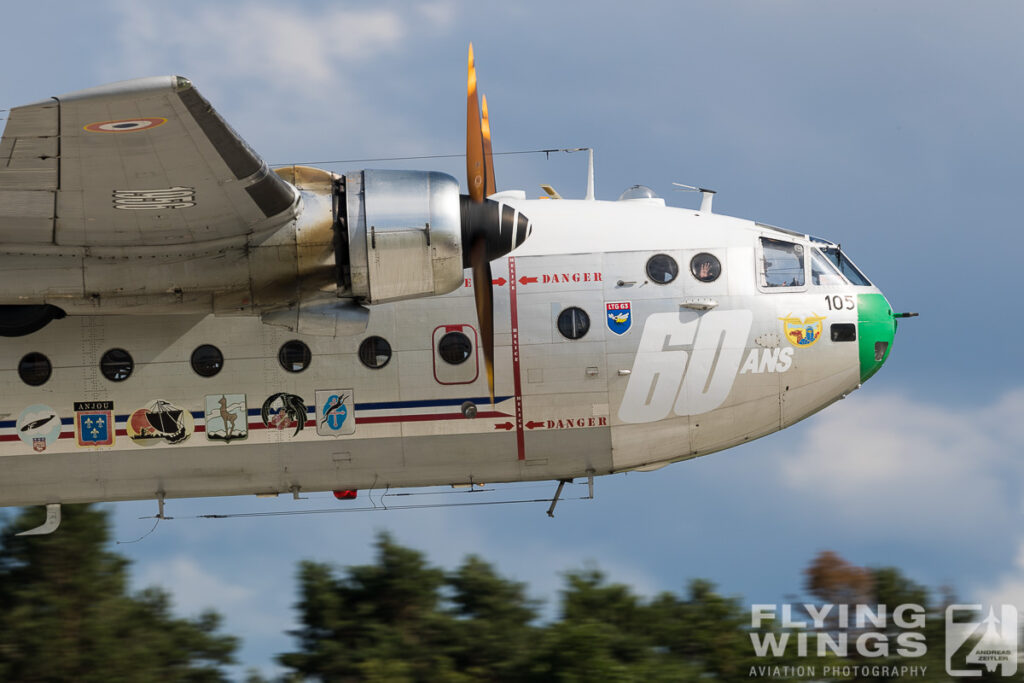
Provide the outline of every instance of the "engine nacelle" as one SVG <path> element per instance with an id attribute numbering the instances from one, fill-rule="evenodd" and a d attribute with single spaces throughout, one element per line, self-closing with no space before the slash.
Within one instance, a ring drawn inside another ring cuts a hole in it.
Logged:
<path id="1" fill-rule="evenodd" d="M 369 318 L 368 305 L 446 294 L 462 286 L 472 247 L 482 248 L 487 261 L 502 257 L 520 244 L 531 231 L 528 219 L 511 206 L 492 200 L 476 203 L 460 193 L 456 179 L 440 172 L 380 170 L 366 170 L 337 175 L 307 167 L 291 167 L 277 171 L 302 192 L 303 210 L 295 225 L 249 251 L 253 301 L 264 322 L 305 333 L 332 336 L 362 334 Z"/>
<path id="2" fill-rule="evenodd" d="M 373 304 L 449 293 L 463 284 L 463 252 L 459 184 L 452 176 L 437 172 L 382 170 L 365 170 L 345 175 L 344 205 L 349 267 L 348 282 L 352 296 L 366 303 Z M 338 263 L 345 260 L 339 255 Z"/>

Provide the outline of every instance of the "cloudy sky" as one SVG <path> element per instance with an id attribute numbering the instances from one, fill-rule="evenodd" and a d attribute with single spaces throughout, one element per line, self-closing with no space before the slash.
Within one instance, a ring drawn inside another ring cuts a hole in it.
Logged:
<path id="1" fill-rule="evenodd" d="M 345 565 L 370 561 L 374 534 L 384 529 L 449 568 L 470 552 L 480 553 L 544 598 L 556 595 L 562 571 L 592 561 L 645 594 L 682 588 L 690 577 L 707 577 L 748 602 L 775 602 L 799 590 L 802 569 L 817 551 L 831 548 L 857 564 L 894 564 L 927 586 L 953 585 L 964 599 L 1024 602 L 1024 373 L 1020 362 L 1022 215 L 1024 100 L 1018 81 L 1024 67 L 1024 5 L 1018 2 L 870 1 L 824 3 L 817 0 L 541 3 L 395 2 L 98 2 L 73 4 L 23 3 L 4 9 L 0 109 L 114 80 L 169 73 L 185 74 L 267 161 L 281 163 L 456 153 L 464 146 L 465 45 L 475 42 L 482 89 L 489 96 L 496 151 L 585 146 L 596 147 L 597 198 L 612 199 L 632 183 L 646 183 L 673 205 L 696 206 L 697 197 L 672 192 L 673 181 L 715 188 L 715 210 L 839 240 L 898 309 L 922 312 L 901 325 L 890 361 L 862 390 L 804 423 L 744 447 L 652 473 L 598 479 L 596 501 L 565 503 L 551 521 L 541 505 L 212 521 L 176 519 L 139 542 L 116 547 L 134 560 L 136 583 L 169 587 L 182 615 L 213 607 L 227 615 L 227 630 L 244 636 L 243 662 L 272 671 L 273 654 L 288 649 L 296 562 L 303 557 Z M 583 195 L 586 160 L 580 155 L 499 157 L 498 186 L 538 193 L 538 183 L 552 183 L 565 196 Z M 292 509 L 290 501 L 223 500 L 170 503 L 173 516 Z M 150 530 L 155 503 L 112 505 L 119 540 L 133 540 Z M 460 159 L 401 164 L 464 175 Z M 332 507 L 334 501 L 316 496 L 306 508 Z"/>

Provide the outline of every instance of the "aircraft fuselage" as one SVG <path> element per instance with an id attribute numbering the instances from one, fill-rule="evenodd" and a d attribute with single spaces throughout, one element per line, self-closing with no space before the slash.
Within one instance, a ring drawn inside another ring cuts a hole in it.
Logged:
<path id="1" fill-rule="evenodd" d="M 878 289 L 815 270 L 816 243 L 802 235 L 720 215 L 664 206 L 658 200 L 600 201 L 506 199 L 533 221 L 533 235 L 517 249 L 491 264 L 495 295 L 495 399 L 491 405 L 479 342 L 470 271 L 462 288 L 450 294 L 372 306 L 365 334 L 335 337 L 306 335 L 265 324 L 254 315 L 77 315 L 54 321 L 35 334 L 5 340 L 0 435 L 0 505 L 13 505 L 564 479 L 656 467 L 735 446 L 791 425 L 852 392 L 886 360 L 895 328 L 892 311 Z M 19 377 L 19 362 L 34 352 L 49 359 L 53 375 L 36 387 Z M 215 346 L 222 358 L 211 377 L 198 375 L 191 357 L 203 345 Z M 131 356 L 130 374 L 117 380 L 117 366 L 100 362 L 112 348 Z M 666 274 L 658 254 L 669 258 L 678 272 Z M 709 253 L 719 270 L 704 265 Z"/>

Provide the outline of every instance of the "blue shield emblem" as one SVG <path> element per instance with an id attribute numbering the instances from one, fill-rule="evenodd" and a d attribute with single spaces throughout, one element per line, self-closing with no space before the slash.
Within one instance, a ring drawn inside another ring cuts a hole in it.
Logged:
<path id="1" fill-rule="evenodd" d="M 344 396 L 335 395 L 330 398 L 328 403 L 323 407 L 322 421 L 326 423 L 327 428 L 333 432 L 339 431 L 342 427 L 347 417 L 347 407 L 344 403 Z"/>
<path id="2" fill-rule="evenodd" d="M 606 318 L 608 329 L 612 332 L 618 335 L 623 335 L 631 329 L 632 319 L 631 302 L 627 301 L 621 302 L 606 302 Z"/>
<path id="3" fill-rule="evenodd" d="M 75 430 L 78 446 L 104 446 L 113 445 L 115 433 L 113 410 L 113 403 L 109 401 L 92 401 L 90 402 L 75 402 L 73 405 L 75 413 Z"/>
<path id="4" fill-rule="evenodd" d="M 338 390 L 316 390 L 317 434 L 323 436 L 338 436 L 355 433 L 354 404 L 353 393 L 351 389 L 342 389 Z"/>

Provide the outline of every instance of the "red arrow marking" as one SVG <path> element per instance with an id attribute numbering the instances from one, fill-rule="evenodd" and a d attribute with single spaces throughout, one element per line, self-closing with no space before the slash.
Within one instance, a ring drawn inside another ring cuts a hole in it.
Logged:
<path id="1" fill-rule="evenodd" d="M 534 422 L 536 421 L 528 421 L 525 425 L 527 429 L 543 428 L 546 424 L 542 421 Z"/>
<path id="2" fill-rule="evenodd" d="M 528 277 L 524 276 L 519 279 L 519 283 L 522 285 L 533 283 L 538 283 L 538 277 Z"/>
<path id="3" fill-rule="evenodd" d="M 492 284 L 495 285 L 500 286 L 504 286 L 507 282 L 503 277 L 499 277 L 499 278 L 492 280 Z"/>
<path id="4" fill-rule="evenodd" d="M 502 423 L 493 425 L 495 429 L 510 430 L 515 426 L 510 422 L 506 422 Z"/>

